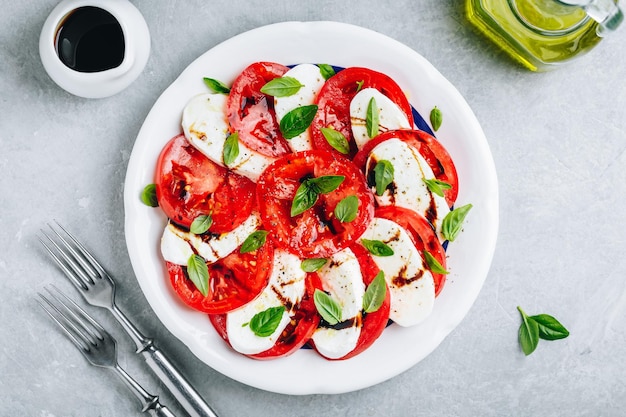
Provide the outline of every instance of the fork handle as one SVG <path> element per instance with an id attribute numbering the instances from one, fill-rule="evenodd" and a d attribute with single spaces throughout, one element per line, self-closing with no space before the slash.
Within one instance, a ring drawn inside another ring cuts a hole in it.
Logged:
<path id="1" fill-rule="evenodd" d="M 114 302 L 110 310 L 136 344 L 137 349 L 137 353 L 141 353 L 149 366 L 174 396 L 177 400 L 191 417 L 218 417 L 217 415 L 203 399 L 176 367 L 154 343 L 152 339 L 146 337 L 140 332 Z"/>
<path id="2" fill-rule="evenodd" d="M 151 416 L 158 417 L 176 417 L 169 409 L 161 404 L 158 397 L 149 393 L 138 383 L 122 368 L 117 363 L 113 368 L 113 369 L 125 384 L 142 403 L 142 412 L 148 412 Z"/>
<path id="3" fill-rule="evenodd" d="M 218 417 L 217 415 L 195 390 L 187 380 L 160 350 L 153 344 L 153 343 L 149 343 L 141 352 L 149 366 L 166 386 L 191 417 Z"/>

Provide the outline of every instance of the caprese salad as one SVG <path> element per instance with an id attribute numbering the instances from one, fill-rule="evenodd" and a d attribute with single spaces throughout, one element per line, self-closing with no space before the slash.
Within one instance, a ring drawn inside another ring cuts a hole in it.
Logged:
<path id="1" fill-rule="evenodd" d="M 374 343 L 391 321 L 399 326 L 416 326 L 428 317 L 447 278 L 445 245 L 455 239 L 472 204 L 454 208 L 460 183 L 451 156 L 434 136 L 416 127 L 412 107 L 400 86 L 388 76 L 368 68 L 305 64 L 289 67 L 273 62 L 255 62 L 243 70 L 229 87 L 219 80 L 204 78 L 210 91 L 191 98 L 182 111 L 182 132 L 163 147 L 156 166 L 155 183 L 145 188 L 143 199 L 159 206 L 169 218 L 159 245 L 173 291 L 189 307 L 207 315 L 219 335 L 236 351 L 255 359 L 270 359 L 289 355 L 307 344 L 327 359 L 347 359 L 362 352 Z"/>

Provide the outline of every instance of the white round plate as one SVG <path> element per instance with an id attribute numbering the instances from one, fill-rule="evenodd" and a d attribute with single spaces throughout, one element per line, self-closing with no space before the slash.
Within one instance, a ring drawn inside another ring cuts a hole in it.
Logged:
<path id="1" fill-rule="evenodd" d="M 213 48 L 195 60 L 159 98 L 148 115 L 139 133 L 130 158 L 125 185 L 125 231 L 128 250 L 137 279 L 148 301 L 162 323 L 202 361 L 228 377 L 257 388 L 286 394 L 343 393 L 368 387 L 393 377 L 415 365 L 435 349 L 462 320 L 475 300 L 487 275 L 495 248 L 498 224 L 498 191 L 495 167 L 484 133 L 469 106 L 455 88 L 425 59 L 407 46 L 376 32 L 347 24 L 331 22 L 285 22 L 262 27 L 234 37 Z M 454 159 L 458 171 L 460 187 L 457 205 L 473 204 L 461 234 L 448 248 L 448 280 L 429 319 L 416 327 L 404 328 L 394 325 L 388 327 L 372 347 L 360 355 L 346 361 L 327 361 L 311 350 L 303 349 L 288 357 L 269 361 L 253 360 L 232 351 L 218 335 L 205 315 L 185 307 L 171 290 L 159 249 L 160 237 L 167 220 L 160 210 L 143 205 L 139 197 L 144 186 L 154 182 L 155 163 L 162 147 L 168 140 L 182 131 L 180 126 L 182 110 L 191 97 L 206 90 L 202 77 L 211 77 L 229 84 L 246 66 L 256 61 L 273 61 L 287 65 L 301 63 L 325 63 L 341 67 L 363 66 L 388 74 L 406 91 L 412 105 L 426 120 L 434 105 L 443 111 L 443 125 L 436 134 Z"/>

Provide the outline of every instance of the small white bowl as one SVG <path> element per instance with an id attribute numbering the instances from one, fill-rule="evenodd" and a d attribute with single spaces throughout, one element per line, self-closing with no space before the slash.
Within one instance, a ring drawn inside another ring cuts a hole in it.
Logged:
<path id="1" fill-rule="evenodd" d="M 49 75 L 60 87 L 77 96 L 88 98 L 101 98 L 113 95 L 121 91 L 127 87 L 139 76 L 146 64 L 150 53 L 150 36 L 147 24 L 138 9 L 127 0 L 63 0 L 52 11 L 45 22 L 41 32 L 39 44 L 40 56 L 44 67 Z M 65 18 L 76 9 L 89 6 L 97 7 L 110 13 L 120 24 L 124 36 L 125 48 L 124 57 L 122 63 L 114 68 L 98 72 L 80 72 L 66 66 L 58 56 L 55 45 L 57 35 Z"/>

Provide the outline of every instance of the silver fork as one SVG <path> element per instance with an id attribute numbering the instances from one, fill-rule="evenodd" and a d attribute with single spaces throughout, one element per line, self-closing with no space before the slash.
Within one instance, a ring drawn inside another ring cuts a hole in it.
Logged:
<path id="1" fill-rule="evenodd" d="M 143 335 L 137 328 L 117 306 L 115 302 L 115 284 L 112 278 L 80 242 L 56 221 L 56 227 L 48 225 L 53 233 L 49 234 L 42 230 L 45 239 L 39 238 L 44 247 L 47 251 L 89 304 L 108 309 L 119 322 L 134 342 L 136 346 L 136 352 L 142 354 L 149 366 L 171 392 L 191 417 L 217 417 L 217 415 L 202 398 L 175 366 L 155 344 L 152 339 Z"/>
<path id="2" fill-rule="evenodd" d="M 111 369 L 115 371 L 125 384 L 142 403 L 142 411 L 147 412 L 156 417 L 175 417 L 173 413 L 159 402 L 158 396 L 151 395 L 122 368 L 118 365 L 117 358 L 116 340 L 80 307 L 54 286 L 52 286 L 58 295 L 52 292 L 49 288 L 45 288 L 50 298 L 38 292 L 38 294 L 43 301 L 37 300 L 49 316 L 55 321 L 84 356 L 92 365 Z"/>

